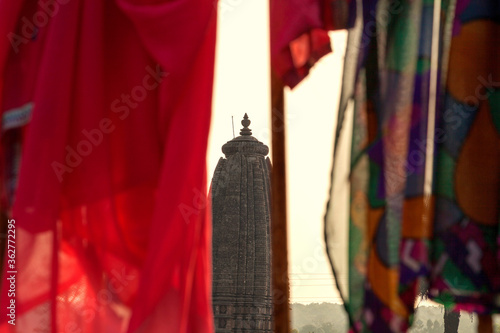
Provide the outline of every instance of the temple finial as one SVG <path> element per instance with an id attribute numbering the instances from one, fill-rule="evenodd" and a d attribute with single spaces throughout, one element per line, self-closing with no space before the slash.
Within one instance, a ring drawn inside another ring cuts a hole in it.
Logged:
<path id="1" fill-rule="evenodd" d="M 241 123 L 243 126 L 243 127 L 240 132 L 240 135 L 248 135 L 246 136 L 252 135 L 252 132 L 250 128 L 248 128 L 251 122 L 249 119 L 248 114 L 247 116 L 246 112 Z"/>

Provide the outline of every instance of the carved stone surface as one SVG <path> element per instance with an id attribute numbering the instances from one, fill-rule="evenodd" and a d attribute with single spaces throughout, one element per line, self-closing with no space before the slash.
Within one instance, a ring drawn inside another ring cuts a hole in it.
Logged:
<path id="1" fill-rule="evenodd" d="M 211 189 L 213 224 L 213 304 L 215 320 L 216 333 L 253 332 L 272 332 L 272 309 L 270 233 L 270 161 L 266 156 L 270 150 L 251 135 L 250 121 L 245 113 L 241 135 L 223 145 L 222 150 L 227 157 L 220 159 L 213 176 Z"/>

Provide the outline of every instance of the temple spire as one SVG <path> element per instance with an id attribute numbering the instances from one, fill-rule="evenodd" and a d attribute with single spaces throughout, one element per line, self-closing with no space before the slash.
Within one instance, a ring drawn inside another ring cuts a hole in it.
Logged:
<path id="1" fill-rule="evenodd" d="M 247 127 L 250 125 L 251 121 L 250 121 L 248 116 L 246 112 L 241 123 L 243 127 L 240 132 L 240 135 L 248 135 L 246 136 L 252 135 L 252 132 L 250 128 Z"/>
<path id="2" fill-rule="evenodd" d="M 250 134 L 252 132 L 248 127 L 251 122 L 245 114 L 240 135 L 224 144 L 222 150 L 225 156 L 220 159 L 214 172 L 211 187 L 212 220 L 213 224 L 212 241 L 213 277 L 212 294 L 215 329 L 215 333 L 273 333 L 273 310 L 271 276 L 270 197 L 270 162 L 268 157 L 269 148 Z"/>

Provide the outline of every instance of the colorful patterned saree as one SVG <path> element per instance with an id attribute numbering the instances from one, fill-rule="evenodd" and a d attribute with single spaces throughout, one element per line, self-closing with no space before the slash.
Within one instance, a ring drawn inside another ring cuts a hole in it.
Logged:
<path id="1" fill-rule="evenodd" d="M 495 0 L 446 0 L 441 3 L 440 26 L 433 37 L 433 0 L 363 0 L 358 2 L 358 20 L 349 37 L 337 133 L 331 195 L 325 220 L 325 236 L 330 258 L 351 324 L 351 330 L 359 332 L 403 332 L 411 325 L 416 297 L 427 289 L 430 297 L 450 308 L 487 314 L 499 311 L 500 302 L 500 254 L 499 250 L 500 192 L 500 3 Z M 348 190 L 348 219 L 339 217 L 342 203 L 338 196 L 338 190 L 343 184 Z M 437 52 L 436 93 L 430 91 L 432 77 L 430 68 L 432 52 Z M 342 174 L 344 160 L 349 160 L 348 171 Z"/>

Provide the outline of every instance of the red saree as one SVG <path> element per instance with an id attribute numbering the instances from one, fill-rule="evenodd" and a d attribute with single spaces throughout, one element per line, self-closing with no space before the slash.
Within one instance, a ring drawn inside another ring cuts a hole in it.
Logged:
<path id="1" fill-rule="evenodd" d="M 105 1 L 88 0 L 28 1 L 0 1 L 0 35 L 9 37 L 0 41 L 0 102 L 3 122 L 1 145 L 2 207 L 16 222 L 16 326 L 10 324 L 2 309 L 0 332 L 211 332 L 213 328 L 210 302 L 211 286 L 209 207 L 205 199 L 206 187 L 205 158 L 211 111 L 216 19 L 215 6 L 207 1 L 185 0 L 172 2 L 127 0 Z M 19 175 L 13 172 L 7 137 L 16 130 L 21 133 L 16 140 L 23 144 Z M 24 117 L 31 121 L 6 126 L 8 117 L 25 104 L 34 106 Z M 4 272 L 2 281 L 1 306 L 5 310 L 10 301 Z M 7 189 L 11 182 L 17 182 L 15 196 Z"/>

